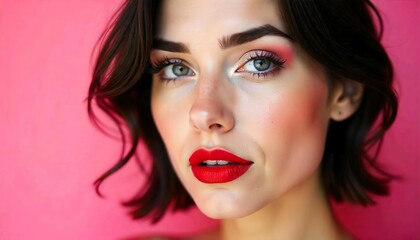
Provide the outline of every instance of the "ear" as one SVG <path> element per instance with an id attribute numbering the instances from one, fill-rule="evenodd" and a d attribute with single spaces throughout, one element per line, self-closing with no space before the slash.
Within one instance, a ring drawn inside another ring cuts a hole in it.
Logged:
<path id="1" fill-rule="evenodd" d="M 330 118 L 335 121 L 342 121 L 350 117 L 358 108 L 362 100 L 364 88 L 362 84 L 352 80 L 345 80 L 343 81 L 339 81 L 336 85 L 333 92 L 331 107 L 330 114 Z"/>

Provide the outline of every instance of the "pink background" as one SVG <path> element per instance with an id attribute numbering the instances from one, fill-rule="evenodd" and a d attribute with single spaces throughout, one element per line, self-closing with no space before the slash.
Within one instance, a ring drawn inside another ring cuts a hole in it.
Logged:
<path id="1" fill-rule="evenodd" d="M 125 209 L 120 207 L 119 202 L 130 197 L 139 185 L 137 171 L 133 163 L 103 185 L 103 192 L 108 198 L 101 199 L 95 195 L 91 182 L 112 164 L 119 155 L 120 146 L 118 142 L 103 135 L 91 125 L 87 116 L 85 99 L 92 69 L 91 52 L 95 42 L 105 23 L 120 1 L 86 0 L 0 0 L 0 240 L 21 239 L 106 239 L 119 239 L 156 233 L 165 233 L 181 235 L 213 227 L 217 223 L 207 219 L 194 209 L 187 214 L 170 214 L 160 223 L 152 227 L 145 221 L 131 221 L 125 214 Z M 392 193 L 390 197 L 378 199 L 379 205 L 368 209 L 346 205 L 335 205 L 337 214 L 347 228 L 362 239 L 420 239 L 420 109 L 418 105 L 420 98 L 420 33 L 417 26 L 420 21 L 420 2 L 416 0 L 375 0 L 384 15 L 386 27 L 384 43 L 392 58 L 396 69 L 396 87 L 400 96 L 401 106 L 397 121 L 386 139 L 381 156 L 381 162 L 395 172 L 403 175 L 404 180 L 392 183 Z"/>

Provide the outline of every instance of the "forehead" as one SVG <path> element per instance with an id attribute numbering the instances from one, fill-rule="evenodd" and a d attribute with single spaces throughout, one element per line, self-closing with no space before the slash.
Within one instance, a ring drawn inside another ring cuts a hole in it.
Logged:
<path id="1" fill-rule="evenodd" d="M 177 41 L 185 41 L 185 38 L 197 34 L 216 38 L 238 32 L 268 24 L 284 30 L 281 20 L 280 13 L 277 1 L 269 0 L 163 0 L 162 4 L 158 17 L 158 27 L 156 37 Z"/>

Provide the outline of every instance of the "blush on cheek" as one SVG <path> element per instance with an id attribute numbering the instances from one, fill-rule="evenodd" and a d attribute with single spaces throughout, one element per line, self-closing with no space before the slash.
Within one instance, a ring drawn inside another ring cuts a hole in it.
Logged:
<path id="1" fill-rule="evenodd" d="M 307 92 L 306 96 L 303 95 L 295 100 L 286 100 L 284 105 L 272 107 L 270 128 L 266 128 L 264 132 L 269 137 L 264 140 L 268 146 L 271 146 L 270 152 L 276 153 L 273 158 L 282 160 L 276 162 L 274 167 L 268 171 L 273 175 L 277 174 L 280 168 L 285 179 L 289 179 L 292 182 L 299 182 L 316 171 L 322 158 L 324 148 L 326 132 L 328 124 L 328 118 L 325 117 L 325 100 L 322 91 L 317 92 Z"/>
<path id="2" fill-rule="evenodd" d="M 326 109 L 325 98 L 316 94 L 312 92 L 313 96 L 307 98 L 306 100 L 296 101 L 294 107 L 293 113 L 291 113 L 291 116 L 295 116 L 293 121 L 290 123 L 294 125 L 293 127 L 300 130 L 302 137 L 307 137 L 309 141 L 312 138 L 316 138 L 321 141 L 319 134 L 324 134 L 328 125 L 328 115 Z"/>
<path id="3" fill-rule="evenodd" d="M 323 142 L 328 125 L 327 96 L 327 88 L 314 83 L 308 90 L 300 89 L 300 93 L 282 97 L 281 102 L 277 101 L 271 102 L 266 110 L 266 114 L 261 114 L 269 117 L 265 119 L 270 119 L 270 121 L 265 124 L 270 127 L 265 129 L 265 134 L 271 135 L 276 134 L 280 137 L 274 141 L 293 147 L 292 146 L 300 148 L 300 144 L 304 147 L 311 143 Z"/>

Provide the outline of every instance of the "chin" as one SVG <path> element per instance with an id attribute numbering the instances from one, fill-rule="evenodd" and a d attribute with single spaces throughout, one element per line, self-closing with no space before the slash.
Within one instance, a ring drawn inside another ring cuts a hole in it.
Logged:
<path id="1" fill-rule="evenodd" d="M 258 202 L 257 199 L 243 196 L 232 191 L 225 189 L 214 189 L 211 194 L 204 196 L 193 198 L 198 208 L 207 216 L 214 219 L 225 219 L 240 218 L 248 216 L 256 212 L 265 206 L 266 204 L 262 203 L 260 198 Z"/>
<path id="2" fill-rule="evenodd" d="M 218 207 L 214 208 L 211 207 L 207 208 L 198 208 L 208 217 L 214 219 L 220 219 L 218 220 L 227 219 L 241 218 L 252 214 L 254 212 L 243 211 L 245 210 L 240 208 L 242 207 L 236 206 L 235 209 L 227 209 Z"/>

